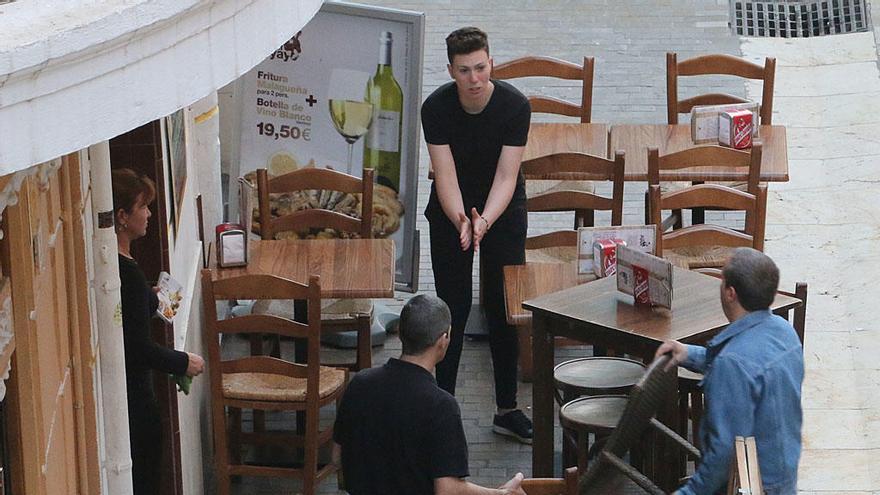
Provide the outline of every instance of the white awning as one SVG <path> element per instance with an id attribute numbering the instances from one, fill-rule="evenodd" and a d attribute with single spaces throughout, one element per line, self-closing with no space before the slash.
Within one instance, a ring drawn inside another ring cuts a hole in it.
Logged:
<path id="1" fill-rule="evenodd" d="M 110 138 L 187 106 L 245 73 L 300 30 L 317 12 L 324 0 L 22 0 L 0 6 L 0 177 Z"/>

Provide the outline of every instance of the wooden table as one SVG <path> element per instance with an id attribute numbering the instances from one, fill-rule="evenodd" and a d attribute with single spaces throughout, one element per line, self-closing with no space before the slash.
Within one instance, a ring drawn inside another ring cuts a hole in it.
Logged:
<path id="1" fill-rule="evenodd" d="M 695 145 L 691 138 L 690 124 L 667 125 L 663 124 L 651 125 L 613 125 L 610 132 L 609 151 L 623 150 L 626 154 L 625 181 L 647 181 L 647 151 L 649 147 L 657 147 L 661 155 L 671 153 L 702 145 Z M 776 125 L 761 125 L 759 139 L 762 143 L 762 163 L 760 181 L 784 182 L 789 180 L 788 171 L 787 140 L 785 127 Z M 747 181 L 747 170 L 694 167 L 677 170 L 661 171 L 661 181 Z"/>
<path id="2" fill-rule="evenodd" d="M 249 263 L 246 267 L 232 268 L 213 268 L 213 280 L 219 280 L 245 274 L 270 274 L 290 279 L 302 283 L 307 283 L 310 275 L 320 275 L 321 295 L 325 298 L 389 298 L 394 296 L 394 279 L 395 261 L 393 240 L 387 239 L 323 239 L 305 240 L 291 239 L 287 240 L 250 240 Z"/>
<path id="3" fill-rule="evenodd" d="M 524 302 L 522 306 L 533 313 L 533 352 L 535 368 L 533 402 L 534 429 L 533 448 L 533 477 L 553 477 L 554 416 L 553 377 L 554 349 L 553 338 L 558 335 L 606 346 L 620 352 L 637 355 L 650 362 L 657 347 L 665 340 L 676 340 L 689 343 L 704 343 L 729 324 L 721 307 L 719 296 L 719 279 L 695 272 L 674 268 L 674 297 L 672 310 L 634 306 L 632 297 L 617 291 L 615 277 L 605 278 Z M 795 308 L 801 300 L 778 294 L 770 309 L 781 310 Z M 674 463 L 677 457 L 673 454 L 664 458 Z"/>
<path id="4" fill-rule="evenodd" d="M 533 123 L 530 127 L 527 144 L 522 159 L 526 160 L 555 153 L 570 152 L 578 152 L 601 157 L 607 157 L 608 151 L 608 128 L 607 124 L 587 123 Z"/>

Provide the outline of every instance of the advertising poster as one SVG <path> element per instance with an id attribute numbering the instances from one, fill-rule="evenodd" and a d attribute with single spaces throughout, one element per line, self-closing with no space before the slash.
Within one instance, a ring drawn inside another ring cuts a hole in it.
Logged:
<path id="1" fill-rule="evenodd" d="M 361 177 L 364 167 L 374 168 L 376 180 L 373 213 L 373 236 L 394 239 L 396 256 L 396 281 L 399 288 L 415 290 L 418 257 L 415 231 L 417 187 L 423 32 L 423 14 L 355 4 L 328 2 L 302 30 L 241 79 L 241 125 L 239 149 L 239 169 L 242 176 L 258 168 L 267 168 L 271 177 L 305 167 L 331 168 Z M 336 203 L 321 206 L 336 209 Z"/>

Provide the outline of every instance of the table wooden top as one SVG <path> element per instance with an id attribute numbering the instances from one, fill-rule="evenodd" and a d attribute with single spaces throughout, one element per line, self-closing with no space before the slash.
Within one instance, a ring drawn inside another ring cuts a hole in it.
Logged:
<path id="1" fill-rule="evenodd" d="M 582 275 L 577 274 L 577 262 L 567 263 L 529 263 L 522 265 L 512 265 L 504 267 L 504 284 L 507 321 L 510 325 L 522 326 L 531 324 L 532 312 L 522 308 L 522 302 L 534 298 L 595 280 L 596 276 L 591 273 Z"/>
<path id="2" fill-rule="evenodd" d="M 331 239 L 297 240 L 250 240 L 249 263 L 246 267 L 230 268 L 218 268 L 211 262 L 214 281 L 245 274 L 268 273 L 306 284 L 310 275 L 319 275 L 322 297 L 331 298 L 388 298 L 394 296 L 394 279 L 395 261 L 393 240 L 387 239 Z"/>
<path id="3" fill-rule="evenodd" d="M 540 313 L 569 321 L 580 327 L 584 325 L 595 331 L 626 337 L 631 341 L 655 346 L 666 340 L 676 340 L 686 342 L 703 342 L 729 323 L 724 315 L 719 298 L 719 279 L 711 276 L 674 267 L 673 281 L 674 293 L 672 309 L 637 306 L 633 304 L 633 297 L 617 290 L 615 277 L 605 278 L 523 302 L 523 307 L 535 313 Z M 772 305 L 773 310 L 792 308 L 800 304 L 800 299 L 778 294 Z"/>
<path id="4" fill-rule="evenodd" d="M 555 153 L 570 152 L 578 152 L 601 157 L 607 157 L 608 151 L 608 128 L 607 124 L 589 123 L 533 123 L 530 127 L 527 144 L 522 159 L 526 160 Z"/>
<path id="5" fill-rule="evenodd" d="M 626 155 L 625 181 L 647 181 L 647 151 L 649 147 L 657 147 L 661 155 L 675 152 L 702 145 L 694 145 L 691 136 L 690 124 L 669 125 L 665 124 L 651 124 L 647 125 L 613 125 L 610 132 L 609 151 L 623 150 Z M 762 160 L 761 181 L 785 182 L 789 180 L 788 172 L 787 139 L 785 127 L 776 125 L 761 125 L 759 139 L 762 144 Z M 677 170 L 661 171 L 661 181 L 747 181 L 747 170 L 693 167 Z"/>

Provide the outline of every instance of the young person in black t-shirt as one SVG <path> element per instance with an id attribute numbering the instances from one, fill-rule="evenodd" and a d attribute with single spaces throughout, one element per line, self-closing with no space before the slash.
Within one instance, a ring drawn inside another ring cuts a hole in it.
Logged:
<path id="1" fill-rule="evenodd" d="M 515 328 L 506 323 L 503 290 L 503 265 L 523 264 L 527 223 L 525 187 L 520 165 L 530 123 L 530 107 L 527 99 L 509 83 L 490 79 L 492 66 L 486 34 L 477 28 L 470 27 L 456 30 L 447 37 L 448 70 L 453 81 L 440 87 L 427 98 L 422 107 L 422 122 L 435 177 L 425 215 L 429 221 L 431 254 L 437 295 L 449 305 L 452 317 L 451 343 L 446 359 L 436 367 L 439 386 L 454 394 L 465 326 L 472 304 L 472 268 L 474 251 L 480 248 L 483 264 L 483 288 L 494 373 L 497 412 L 493 422 L 493 430 L 528 444 L 532 439 L 532 422 L 516 407 L 518 342 Z"/>
<path id="2" fill-rule="evenodd" d="M 399 332 L 403 348 L 401 359 L 391 359 L 382 367 L 362 371 L 356 375 L 346 389 L 338 410 L 334 427 L 334 441 L 340 446 L 345 488 L 351 495 L 422 494 L 500 494 L 525 495 L 520 486 L 522 474 L 518 474 L 498 489 L 486 488 L 464 481 L 468 474 L 468 452 L 459 407 L 454 397 L 438 387 L 432 373 L 437 363 L 443 359 L 449 345 L 450 313 L 445 303 L 435 296 L 418 295 L 409 300 L 401 312 Z"/>

